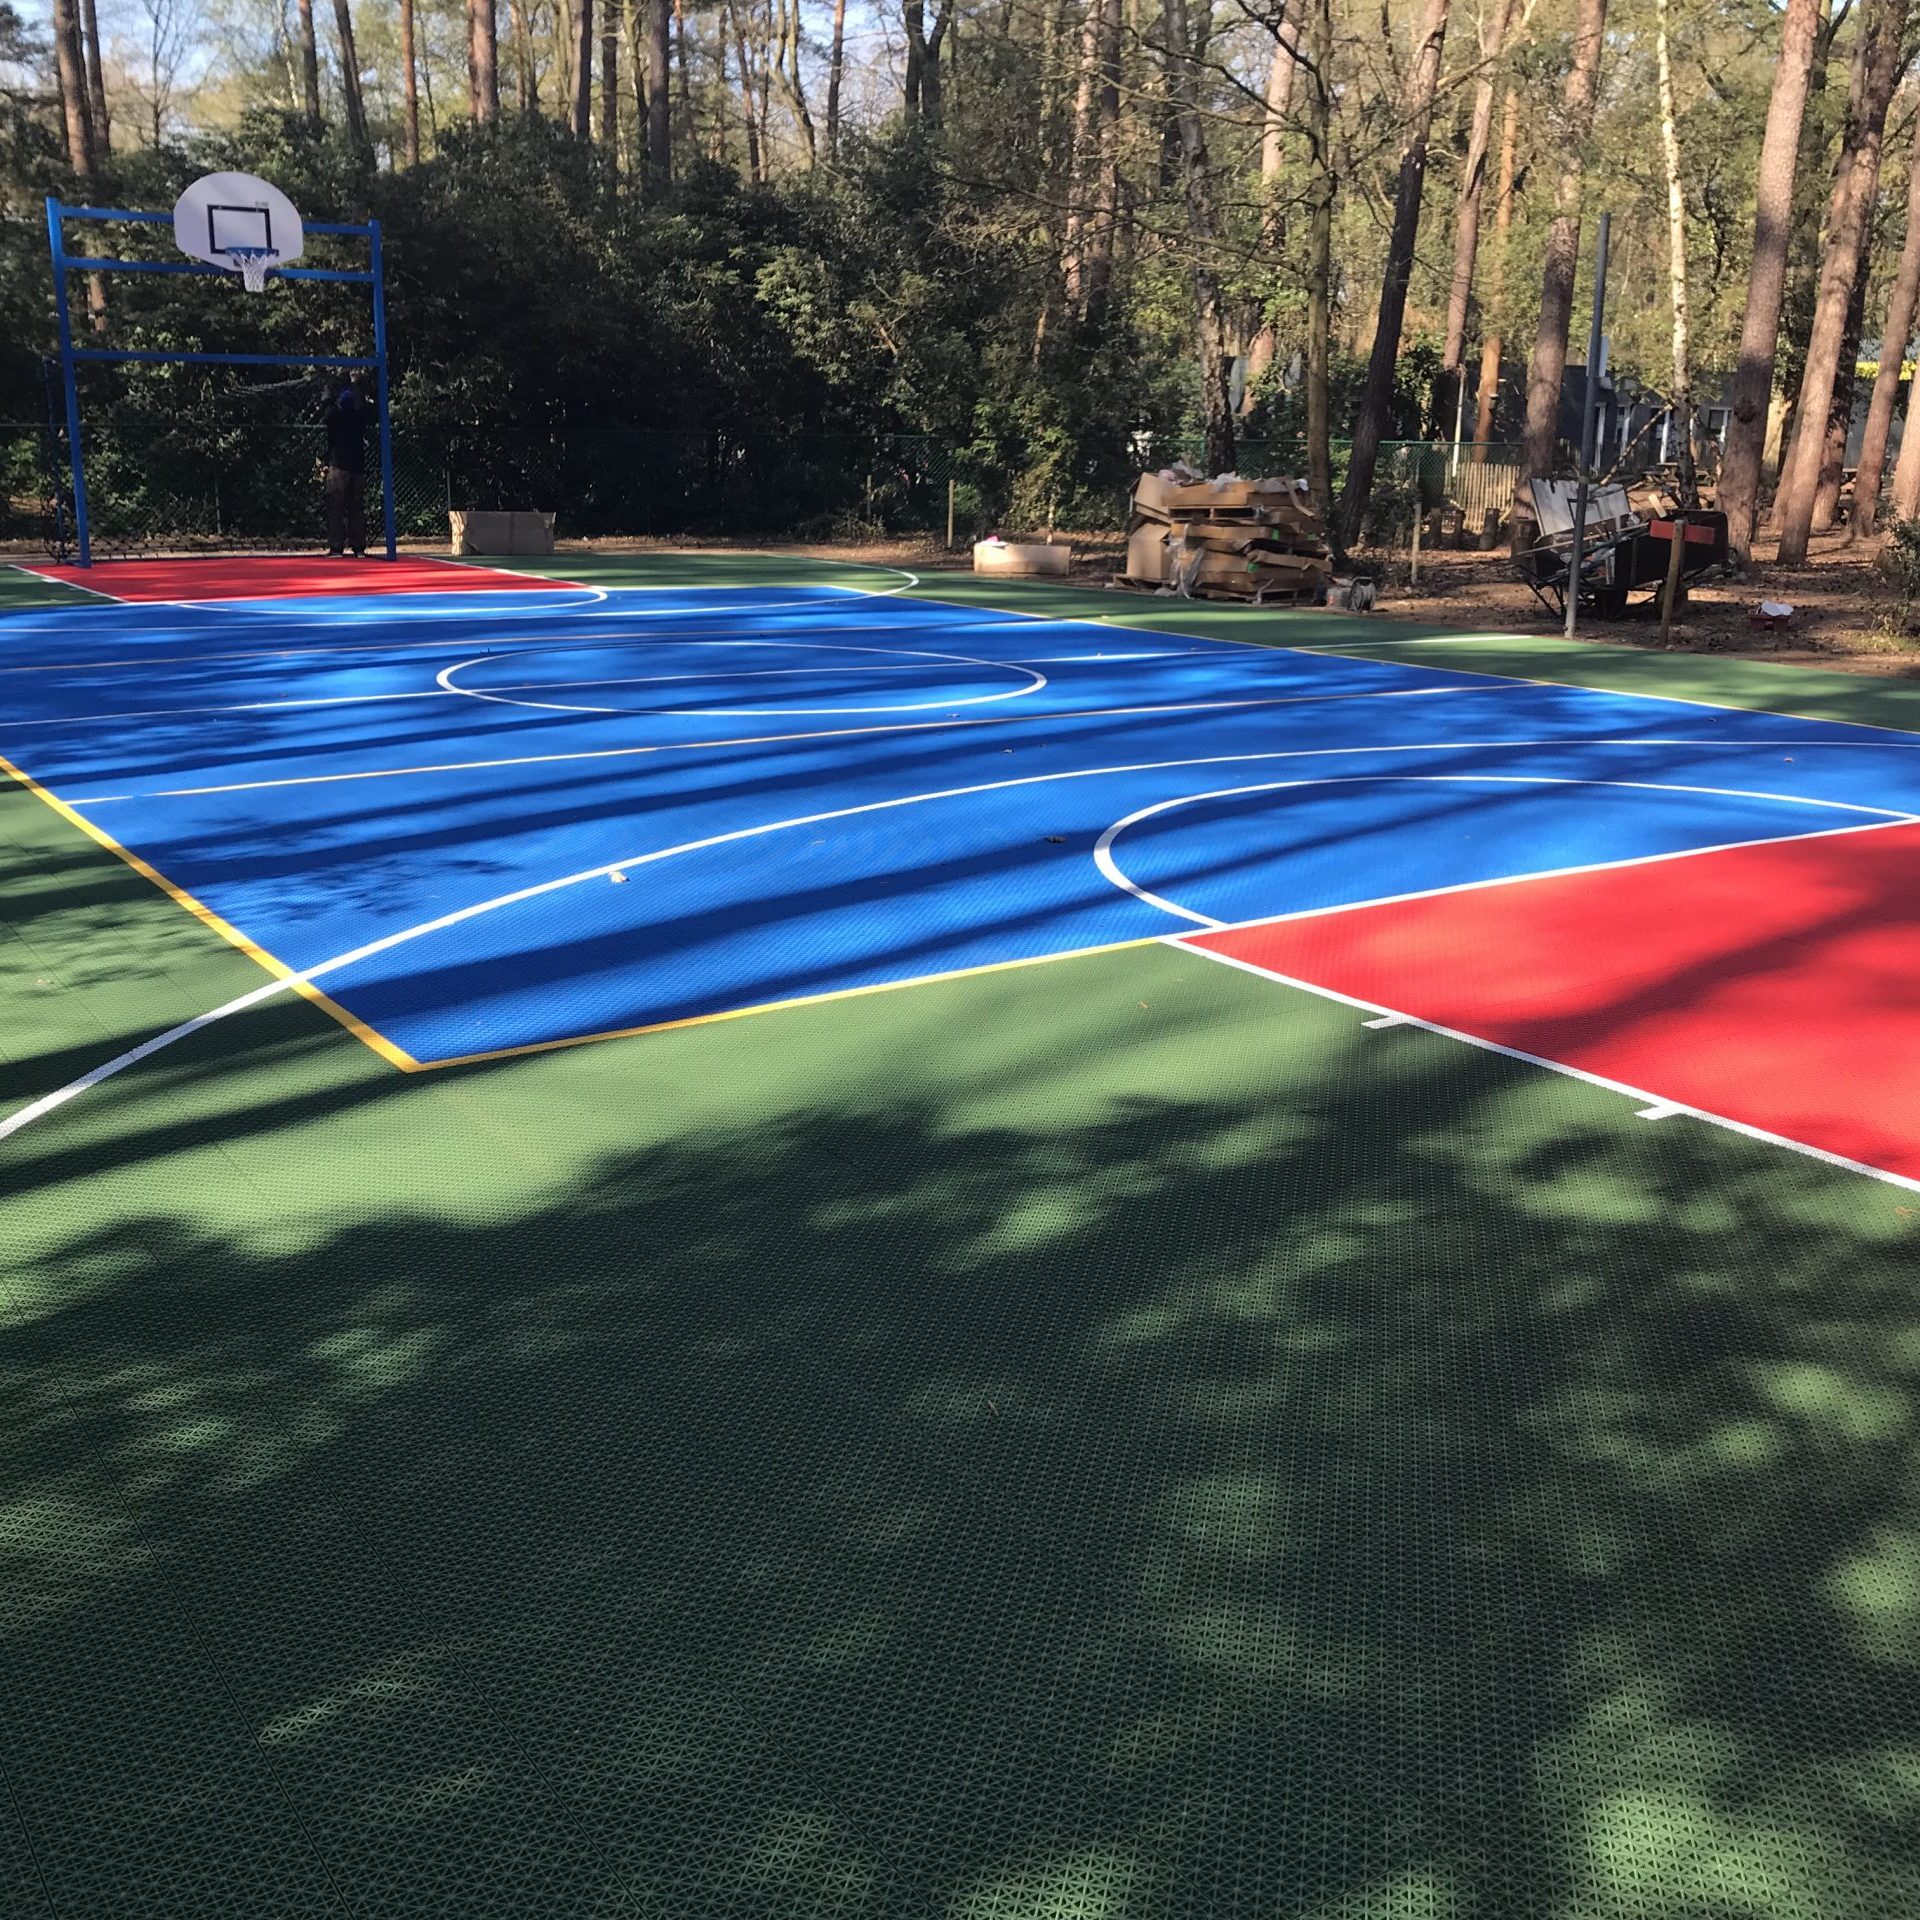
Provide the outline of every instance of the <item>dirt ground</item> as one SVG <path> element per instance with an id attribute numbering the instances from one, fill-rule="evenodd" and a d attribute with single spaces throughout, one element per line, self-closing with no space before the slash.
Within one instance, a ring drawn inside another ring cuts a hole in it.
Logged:
<path id="1" fill-rule="evenodd" d="M 1738 653 L 1742 658 L 1920 680 L 1920 636 L 1894 637 L 1883 624 L 1895 606 L 1894 595 L 1874 564 L 1879 542 L 1858 543 L 1836 532 L 1815 536 L 1807 567 L 1783 571 L 1773 566 L 1773 539 L 1765 534 L 1756 542 L 1756 571 L 1750 578 L 1714 578 L 1694 586 L 1672 636 L 1675 651 Z M 1560 622 L 1520 582 L 1505 551 L 1423 550 L 1417 586 L 1411 583 L 1405 549 L 1360 556 L 1381 581 L 1375 617 L 1471 631 L 1556 632 Z M 966 568 L 968 559 L 924 538 L 827 547 L 797 547 L 793 551 L 843 560 L 910 567 L 921 572 Z M 1636 603 L 1628 618 L 1610 622 L 1583 616 L 1579 635 L 1598 642 L 1659 648 L 1658 612 Z M 1073 542 L 1075 582 L 1099 585 L 1118 571 L 1124 542 L 1114 535 L 1062 535 Z M 1748 613 L 1762 599 L 1790 604 L 1795 611 L 1786 631 L 1754 631 Z"/>

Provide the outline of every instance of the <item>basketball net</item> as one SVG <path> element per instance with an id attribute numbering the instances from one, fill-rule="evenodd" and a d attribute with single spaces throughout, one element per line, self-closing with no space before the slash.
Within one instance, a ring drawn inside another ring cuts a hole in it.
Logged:
<path id="1" fill-rule="evenodd" d="M 268 270 L 278 256 L 274 250 L 265 248 L 234 247 L 226 249 L 228 257 L 238 261 L 244 288 L 248 293 L 259 293 L 266 290 Z"/>

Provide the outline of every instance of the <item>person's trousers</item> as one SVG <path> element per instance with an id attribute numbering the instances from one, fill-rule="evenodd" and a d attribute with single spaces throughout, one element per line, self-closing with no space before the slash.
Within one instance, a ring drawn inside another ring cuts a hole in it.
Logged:
<path id="1" fill-rule="evenodd" d="M 364 553 L 368 541 L 364 500 L 364 474 L 330 466 L 326 471 L 324 485 L 328 547 L 333 554 L 341 554 L 349 544 L 356 554 Z"/>

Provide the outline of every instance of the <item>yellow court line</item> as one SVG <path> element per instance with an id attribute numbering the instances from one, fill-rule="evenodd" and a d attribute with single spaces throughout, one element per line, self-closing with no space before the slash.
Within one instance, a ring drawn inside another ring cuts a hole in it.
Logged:
<path id="1" fill-rule="evenodd" d="M 47 789 L 5 756 L 0 754 L 0 769 L 48 806 L 54 813 L 118 858 L 273 977 L 290 982 L 293 989 L 328 1014 L 385 1061 L 405 1072 L 421 1071 L 423 1064 L 311 983 L 300 978 L 294 970 Z"/>
<path id="2" fill-rule="evenodd" d="M 764 1014 L 1111 952 L 1162 944 L 1165 936 L 1154 935 L 949 970 L 904 979 L 793 997 L 741 1008 L 596 1033 L 573 1036 L 415 1063 L 415 1071 L 436 1071 L 730 1021 Z"/>

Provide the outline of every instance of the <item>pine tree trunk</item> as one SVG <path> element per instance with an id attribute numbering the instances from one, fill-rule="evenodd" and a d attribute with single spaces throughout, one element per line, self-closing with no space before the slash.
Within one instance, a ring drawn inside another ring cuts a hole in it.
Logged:
<path id="1" fill-rule="evenodd" d="M 90 178 L 93 172 L 93 141 L 86 65 L 74 0 L 52 0 L 51 15 L 58 86 L 70 169 L 78 178 Z"/>
<path id="2" fill-rule="evenodd" d="M 592 121 L 594 40 L 594 0 L 574 0 L 572 89 L 568 108 L 568 129 L 573 138 L 584 143 L 590 136 Z"/>
<path id="3" fill-rule="evenodd" d="M 687 28 L 683 0 L 672 0 L 672 26 L 678 113 L 679 141 L 684 144 L 695 140 L 697 130 L 692 100 Z M 765 119 L 763 104 L 763 131 Z"/>
<path id="4" fill-rule="evenodd" d="M 1839 498 L 1843 483 L 1846 446 L 1851 434 L 1860 347 L 1864 326 L 1871 265 L 1868 235 L 1849 302 L 1832 397 L 1828 409 L 1828 429 L 1823 445 L 1812 523 L 1814 532 L 1830 531 L 1837 519 Z M 1852 538 L 1849 522 L 1847 538 Z"/>
<path id="5" fill-rule="evenodd" d="M 1847 316 L 1877 187 L 1885 118 L 1897 77 L 1908 0 L 1870 0 L 1853 56 L 1857 82 L 1852 89 L 1841 159 L 1830 198 L 1815 314 L 1796 412 L 1796 431 L 1783 474 L 1778 503 L 1780 529 L 1779 564 L 1793 567 L 1805 562 Z"/>
<path id="6" fill-rule="evenodd" d="M 1508 246 L 1512 222 L 1517 156 L 1518 104 L 1516 90 L 1509 85 L 1504 94 L 1501 153 L 1495 192 L 1495 244 L 1487 308 L 1495 314 L 1495 324 L 1483 331 L 1474 434 L 1474 462 L 1485 464 L 1496 421 L 1504 340 L 1499 317 L 1504 305 Z"/>
<path id="7" fill-rule="evenodd" d="M 1092 189 L 1097 135 L 1095 116 L 1099 79 L 1101 23 L 1104 0 L 1083 0 L 1077 70 L 1067 168 L 1067 205 L 1061 254 L 1061 277 L 1067 309 L 1076 315 L 1084 310 L 1085 286 L 1084 238 L 1088 222 L 1087 198 Z"/>
<path id="8" fill-rule="evenodd" d="M 1690 324 L 1687 275 L 1685 209 L 1681 152 L 1678 139 L 1668 28 L 1669 0 L 1656 0 L 1656 49 L 1662 149 L 1666 178 L 1668 225 L 1668 273 L 1672 339 L 1672 372 L 1671 413 L 1680 433 L 1679 490 L 1682 507 L 1697 506 L 1697 489 L 1692 448 L 1693 410 L 1690 369 Z"/>
<path id="9" fill-rule="evenodd" d="M 530 117 L 538 111 L 538 79 L 532 21 L 529 12 L 529 0 L 508 0 L 508 18 L 512 38 L 516 110 L 522 117 Z"/>
<path id="10" fill-rule="evenodd" d="M 610 168 L 617 177 L 619 147 L 618 34 L 614 0 L 603 0 L 600 53 L 601 86 L 599 139 L 606 152 Z"/>
<path id="11" fill-rule="evenodd" d="M 1268 272 L 1277 274 L 1285 240 L 1285 216 L 1278 199 L 1278 184 L 1285 158 L 1285 133 L 1296 75 L 1299 34 L 1297 15 L 1299 0 L 1275 25 L 1275 44 L 1269 63 L 1264 97 L 1260 151 L 1261 253 Z M 1271 318 L 1263 313 L 1248 347 L 1243 409 L 1253 407 L 1259 384 L 1271 366 L 1277 351 L 1277 335 Z"/>
<path id="12" fill-rule="evenodd" d="M 1495 94 L 1495 66 L 1502 54 L 1512 0 L 1494 0 L 1481 42 L 1482 74 L 1476 86 L 1468 143 L 1456 206 L 1454 250 L 1442 359 L 1443 367 L 1460 383 L 1465 377 L 1465 344 L 1477 258 Z"/>
<path id="13" fill-rule="evenodd" d="M 772 64 L 780 83 L 781 90 L 801 134 L 810 169 L 817 160 L 816 132 L 804 86 L 801 64 L 801 33 L 800 0 L 778 0 L 777 33 Z"/>
<path id="14" fill-rule="evenodd" d="M 1528 482 L 1552 477 L 1580 238 L 1586 150 L 1591 132 L 1598 72 L 1605 32 L 1607 0 L 1578 0 L 1572 63 L 1564 85 L 1562 123 L 1555 131 L 1564 148 L 1556 194 L 1555 216 L 1548 234 L 1538 329 L 1529 368 L 1526 419 L 1513 513 L 1515 552 L 1531 545 L 1536 524 Z"/>
<path id="15" fill-rule="evenodd" d="M 1903 419 L 1903 432 L 1892 485 L 1892 516 L 1895 522 L 1910 520 L 1920 514 L 1920 405 L 1916 405 L 1916 396 L 1920 396 L 1920 373 L 1909 384 L 1907 407 Z"/>
<path id="16" fill-rule="evenodd" d="M 1307 131 L 1310 145 L 1309 234 L 1306 371 L 1306 405 L 1310 493 L 1329 533 L 1338 541 L 1331 476 L 1330 367 L 1333 184 L 1331 146 L 1332 0 L 1305 0 L 1309 10 L 1306 25 L 1311 64 Z"/>
<path id="17" fill-rule="evenodd" d="M 740 82 L 741 102 L 748 160 L 749 179 L 757 184 L 763 178 L 763 164 L 753 90 L 753 72 L 749 58 L 747 41 L 740 20 L 736 0 L 727 0 L 727 17 L 733 28 Z"/>
<path id="18" fill-rule="evenodd" d="M 497 121 L 499 112 L 497 57 L 497 26 L 495 0 L 467 0 L 469 89 L 469 112 L 475 124 L 491 124 Z"/>
<path id="19" fill-rule="evenodd" d="M 97 14 L 96 0 L 80 0 L 80 18 L 87 75 L 91 149 L 96 164 L 104 162 L 110 154 L 110 118 L 104 83 L 101 42 Z"/>
<path id="20" fill-rule="evenodd" d="M 921 75 L 924 58 L 924 0 L 903 0 L 902 16 L 906 42 L 903 82 L 903 113 L 909 126 L 918 121 L 921 110 Z"/>
<path id="21" fill-rule="evenodd" d="M 418 66 L 415 37 L 414 0 L 399 0 L 399 23 L 400 47 L 403 72 L 403 113 L 402 126 L 403 154 L 407 166 L 418 165 L 420 158 L 420 122 L 418 88 Z"/>
<path id="22" fill-rule="evenodd" d="M 1353 428 L 1348 475 L 1342 501 L 1342 545 L 1355 544 L 1371 493 L 1379 445 L 1390 420 L 1401 336 L 1419 223 L 1434 102 L 1449 17 L 1450 0 L 1428 0 L 1416 33 L 1402 109 L 1405 128 L 1382 293 L 1360 411 Z"/>
<path id="23" fill-rule="evenodd" d="M 1918 133 L 1910 160 L 1905 239 L 1887 306 L 1879 357 L 1854 483 L 1852 524 L 1855 536 L 1866 537 L 1875 531 L 1893 409 L 1920 296 L 1920 137 Z"/>
<path id="24" fill-rule="evenodd" d="M 366 158 L 371 158 L 371 148 L 349 0 L 332 0 L 339 48 L 342 94 L 350 140 L 356 152 Z"/>
<path id="25" fill-rule="evenodd" d="M 1716 496 L 1719 507 L 1728 514 L 1730 549 L 1742 566 L 1750 562 L 1786 274 L 1798 149 L 1819 21 L 1819 0 L 1788 0 L 1780 52 L 1775 70 L 1757 178 L 1754 242 L 1739 352 L 1730 395 L 1730 412 Z"/>
<path id="26" fill-rule="evenodd" d="M 1186 0 L 1164 0 L 1163 11 L 1169 102 L 1173 110 L 1179 142 L 1188 240 L 1191 244 L 1196 338 L 1200 366 L 1207 469 L 1216 473 L 1232 470 L 1235 458 L 1235 427 L 1229 399 L 1229 357 L 1226 350 L 1224 309 L 1212 257 L 1217 230 L 1213 188 L 1202 123 L 1195 99 L 1195 80 L 1189 50 Z"/>
<path id="27" fill-rule="evenodd" d="M 647 151 L 647 183 L 655 192 L 671 183 L 673 167 L 671 111 L 671 0 L 649 0 Z"/>
<path id="28" fill-rule="evenodd" d="M 322 123 L 322 116 L 317 43 L 312 0 L 296 0 L 297 34 L 300 57 L 303 113 L 310 128 L 318 130 Z"/>
<path id="29" fill-rule="evenodd" d="M 840 135 L 840 106 L 844 64 L 846 0 L 834 0 L 830 47 L 826 107 L 826 141 L 830 161 L 837 161 Z"/>
<path id="30" fill-rule="evenodd" d="M 625 0 L 622 21 L 625 42 L 630 95 L 634 106 L 633 134 L 629 147 L 628 171 L 638 178 L 643 170 L 643 154 L 648 109 L 645 52 L 640 0 Z"/>
<path id="31" fill-rule="evenodd" d="M 1124 41 L 1123 0 L 1102 0 L 1100 88 L 1097 99 L 1096 187 L 1085 240 L 1085 311 L 1088 322 L 1097 325 L 1106 317 L 1120 218 L 1119 160 L 1121 133 L 1120 83 Z"/>

